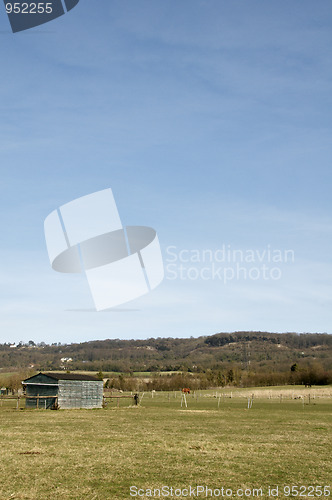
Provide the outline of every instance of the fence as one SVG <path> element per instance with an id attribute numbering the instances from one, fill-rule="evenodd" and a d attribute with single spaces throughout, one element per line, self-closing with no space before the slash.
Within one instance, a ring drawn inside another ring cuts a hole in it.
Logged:
<path id="1" fill-rule="evenodd" d="M 55 407 L 57 407 L 57 403 L 58 397 L 57 395 L 49 396 L 42 396 L 38 395 L 30 396 L 23 395 L 11 396 L 1 395 L 0 398 L 0 407 L 4 407 L 3 406 L 4 401 L 11 400 L 16 400 L 16 409 L 19 410 L 20 408 L 20 402 L 22 398 L 24 401 L 28 399 L 32 400 L 36 400 L 36 407 L 37 409 L 42 408 L 46 409 L 47 407 L 47 399 L 51 399 L 50 398 L 55 400 Z M 42 404 L 41 400 L 43 400 Z"/>
<path id="2" fill-rule="evenodd" d="M 240 407 L 249 409 L 259 407 L 261 403 L 279 404 L 281 408 L 285 404 L 298 404 L 302 406 L 312 405 L 317 405 L 321 401 L 331 400 L 332 396 L 332 386 L 327 386 L 323 388 L 303 388 L 299 387 L 293 388 L 287 387 L 283 388 L 249 389 L 218 390 L 218 389 L 211 390 L 193 391 L 189 394 L 184 395 L 182 391 L 152 391 L 140 393 L 133 393 L 128 394 L 118 393 L 104 393 L 103 398 L 103 407 L 111 406 L 111 403 L 116 402 L 116 408 L 120 407 L 121 400 L 132 400 L 133 405 L 140 405 L 148 407 L 155 407 L 166 405 L 170 407 L 179 408 L 185 407 L 195 409 L 217 409 L 227 407 Z M 48 408 L 47 401 L 51 399 L 55 400 L 55 409 L 58 405 L 58 399 L 56 395 L 50 396 L 0 395 L 0 408 L 5 407 L 19 410 L 22 402 L 29 400 L 36 400 L 35 408 L 40 409 L 44 409 Z"/>
<path id="3" fill-rule="evenodd" d="M 117 406 L 119 409 L 120 405 L 120 400 L 122 399 L 131 398 L 135 404 L 136 405 L 138 405 L 139 401 L 139 397 L 138 394 L 124 395 L 123 394 L 119 395 L 115 395 L 111 394 L 112 395 L 103 395 L 103 407 L 106 407 L 108 402 L 106 401 L 109 400 L 111 404 L 113 399 L 117 400 Z"/>

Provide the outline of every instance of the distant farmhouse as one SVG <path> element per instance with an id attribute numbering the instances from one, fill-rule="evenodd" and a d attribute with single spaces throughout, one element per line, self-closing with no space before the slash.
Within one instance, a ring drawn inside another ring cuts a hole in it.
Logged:
<path id="1" fill-rule="evenodd" d="M 84 408 L 89 409 L 102 407 L 103 399 L 103 381 L 92 376 L 86 375 L 67 373 L 41 373 L 24 380 L 22 383 L 26 393 L 26 408 L 65 409 Z"/>

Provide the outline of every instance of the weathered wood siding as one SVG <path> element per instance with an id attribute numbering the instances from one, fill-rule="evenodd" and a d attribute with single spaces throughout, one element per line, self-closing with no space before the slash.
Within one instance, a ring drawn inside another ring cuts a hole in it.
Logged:
<path id="1" fill-rule="evenodd" d="M 58 403 L 60 409 L 83 408 L 91 409 L 92 408 L 101 408 L 103 401 L 103 381 L 59 380 Z"/>

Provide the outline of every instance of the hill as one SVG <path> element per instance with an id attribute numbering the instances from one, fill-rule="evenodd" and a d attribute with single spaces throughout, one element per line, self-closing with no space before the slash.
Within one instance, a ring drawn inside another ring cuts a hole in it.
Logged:
<path id="1" fill-rule="evenodd" d="M 319 383 L 327 383 L 331 380 L 332 354 L 332 335 L 305 333 L 233 332 L 195 338 L 152 338 L 145 340 L 122 340 L 118 339 L 68 344 L 36 344 L 32 341 L 26 344 L 21 343 L 14 347 L 9 344 L 0 344 L 0 372 L 25 369 L 42 370 L 51 370 L 64 369 L 126 373 L 141 372 L 176 372 L 201 373 L 214 372 L 219 373 L 219 381 L 244 383 L 248 378 L 258 384 L 262 378 L 268 383 L 283 383 L 287 377 L 292 376 L 294 381 L 298 373 L 315 373 Z"/>

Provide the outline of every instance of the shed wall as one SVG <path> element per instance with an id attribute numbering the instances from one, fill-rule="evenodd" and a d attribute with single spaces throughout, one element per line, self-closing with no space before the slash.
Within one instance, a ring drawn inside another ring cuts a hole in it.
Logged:
<path id="1" fill-rule="evenodd" d="M 102 408 L 103 396 L 103 381 L 87 381 L 65 380 L 59 380 L 58 403 L 60 409 L 83 408 L 91 409 L 92 408 Z"/>
<path id="2" fill-rule="evenodd" d="M 27 384 L 26 389 L 26 396 L 56 396 L 58 392 L 58 386 L 54 384 L 50 385 L 36 384 Z M 47 409 L 51 408 L 55 405 L 56 401 L 56 397 L 52 398 L 51 397 L 45 398 L 40 397 L 38 401 L 38 407 Z M 30 398 L 26 398 L 26 403 L 25 401 L 26 408 L 37 408 L 37 398 L 32 398 L 28 397 Z"/>

